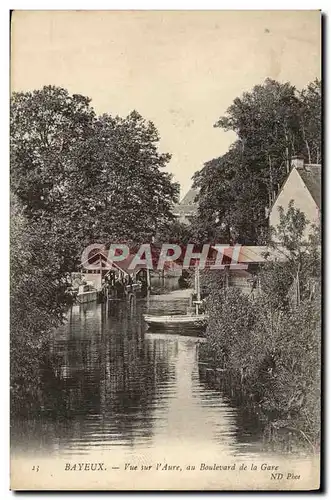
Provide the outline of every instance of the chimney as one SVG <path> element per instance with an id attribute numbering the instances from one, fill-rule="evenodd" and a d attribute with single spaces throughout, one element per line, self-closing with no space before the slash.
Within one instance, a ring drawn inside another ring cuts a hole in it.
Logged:
<path id="1" fill-rule="evenodd" d="M 303 169 L 304 167 L 304 158 L 300 156 L 293 156 L 291 159 L 291 168 Z"/>

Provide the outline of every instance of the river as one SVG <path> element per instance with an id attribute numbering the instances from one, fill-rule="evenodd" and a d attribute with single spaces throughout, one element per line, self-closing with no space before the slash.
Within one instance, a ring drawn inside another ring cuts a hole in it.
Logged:
<path id="1" fill-rule="evenodd" d="M 13 422 L 12 453 L 49 457 L 77 457 L 105 456 L 116 467 L 142 456 L 150 460 L 173 456 L 175 450 L 185 450 L 186 458 L 201 457 L 200 463 L 218 458 L 223 461 L 260 459 L 264 456 L 272 456 L 266 447 L 256 419 L 231 403 L 225 395 L 209 386 L 199 374 L 198 351 L 202 338 L 168 333 L 154 333 L 145 329 L 142 313 L 185 312 L 189 299 L 178 291 L 169 291 L 160 295 L 151 295 L 147 298 L 135 300 L 131 305 L 123 304 L 109 310 L 104 304 L 75 305 L 69 312 L 67 323 L 54 332 L 44 364 L 43 375 L 44 385 L 42 406 L 38 417 Z"/>

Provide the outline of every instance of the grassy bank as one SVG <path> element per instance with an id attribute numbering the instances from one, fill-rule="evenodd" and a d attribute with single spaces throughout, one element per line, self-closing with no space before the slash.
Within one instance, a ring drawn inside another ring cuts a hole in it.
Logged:
<path id="1" fill-rule="evenodd" d="M 259 412 L 261 419 L 266 426 L 266 431 L 273 435 L 287 431 L 293 434 L 313 450 L 319 447 L 320 378 L 320 306 L 318 294 L 312 301 L 303 301 L 298 307 L 280 311 L 271 311 L 265 301 L 263 296 L 255 300 L 243 295 L 236 289 L 224 291 L 214 290 L 208 300 L 210 319 L 207 331 L 207 340 L 200 352 L 200 360 L 207 361 L 210 367 L 226 370 L 221 376 L 226 390 L 231 387 L 236 389 L 241 403 Z"/>
<path id="2" fill-rule="evenodd" d="M 40 396 L 42 386 L 40 366 L 47 348 L 47 344 L 51 331 L 62 323 L 69 298 L 67 293 L 68 279 L 61 268 L 61 260 L 58 255 L 55 243 L 51 238 L 51 229 L 48 224 L 42 221 L 35 223 L 26 218 L 17 199 L 13 196 L 11 206 L 11 255 L 10 318 L 10 343 L 11 361 L 10 365 L 11 407 L 12 414 L 24 415 L 39 408 Z"/>
<path id="3" fill-rule="evenodd" d="M 286 258 L 280 262 L 271 261 L 262 265 L 259 274 L 259 293 L 249 296 L 242 293 L 237 288 L 224 288 L 221 275 L 206 275 L 204 278 L 210 293 L 208 299 L 209 324 L 206 333 L 207 341 L 200 351 L 200 360 L 207 362 L 210 367 L 224 371 L 227 382 L 226 387 L 230 387 L 240 393 L 241 403 L 257 411 L 266 426 L 266 432 L 273 438 L 279 434 L 290 433 L 312 450 L 319 449 L 320 433 L 320 403 L 321 393 L 320 382 L 321 360 L 321 304 L 319 231 L 315 227 L 306 242 L 303 237 L 307 222 L 302 214 L 290 204 L 288 211 L 281 214 L 281 223 L 277 229 L 280 242 L 286 250 Z"/>

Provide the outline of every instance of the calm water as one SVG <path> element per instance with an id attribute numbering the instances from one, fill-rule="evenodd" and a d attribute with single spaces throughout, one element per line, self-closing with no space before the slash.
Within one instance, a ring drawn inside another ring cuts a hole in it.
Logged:
<path id="1" fill-rule="evenodd" d="M 256 425 L 243 411 L 233 406 L 223 394 L 210 388 L 199 376 L 198 361 L 199 344 L 204 340 L 191 336 L 154 333 L 146 330 L 142 316 L 145 311 L 157 314 L 186 311 L 188 300 L 177 291 L 136 300 L 132 305 L 124 304 L 111 311 L 104 305 L 89 304 L 74 307 L 69 311 L 67 324 L 54 332 L 43 371 L 44 386 L 42 410 L 39 417 L 26 421 L 15 421 L 12 443 L 13 448 L 30 453 L 61 454 L 85 454 L 102 451 L 129 454 L 183 444 L 189 452 L 204 449 L 231 456 L 251 456 L 262 451 L 262 436 L 258 433 Z"/>

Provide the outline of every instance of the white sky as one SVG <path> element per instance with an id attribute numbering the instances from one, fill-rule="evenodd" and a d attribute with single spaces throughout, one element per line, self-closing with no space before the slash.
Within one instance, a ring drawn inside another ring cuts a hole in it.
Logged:
<path id="1" fill-rule="evenodd" d="M 160 149 L 173 155 L 168 169 L 181 184 L 183 196 L 190 186 L 193 173 L 202 167 L 204 162 L 224 153 L 234 138 L 234 134 L 215 129 L 213 125 L 237 96 L 269 77 L 282 81 L 288 81 L 300 88 L 320 75 L 320 15 L 318 11 L 103 11 L 16 11 L 13 16 L 12 29 L 12 90 L 31 90 L 50 84 L 66 87 L 71 93 L 80 93 L 90 97 L 96 112 L 124 115 L 135 109 L 157 126 L 161 136 Z"/>

